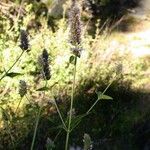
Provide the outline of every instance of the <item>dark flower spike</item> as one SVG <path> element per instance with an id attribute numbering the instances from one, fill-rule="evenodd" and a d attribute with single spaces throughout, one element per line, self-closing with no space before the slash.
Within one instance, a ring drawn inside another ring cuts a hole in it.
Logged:
<path id="1" fill-rule="evenodd" d="M 47 79 L 45 80 L 49 80 L 51 78 L 49 65 L 47 64 L 46 64 L 43 69 L 45 78 Z"/>
<path id="2" fill-rule="evenodd" d="M 21 30 L 20 35 L 20 48 L 24 51 L 30 51 L 28 50 L 29 48 L 29 44 L 28 35 L 26 31 L 25 30 Z"/>
<path id="3" fill-rule="evenodd" d="M 41 70 L 42 74 L 44 79 L 49 80 L 51 77 L 49 64 L 49 60 L 48 57 L 49 57 L 48 53 L 46 49 L 44 49 L 42 53 L 43 54 L 39 56 L 38 60 Z"/>
<path id="4" fill-rule="evenodd" d="M 42 53 L 43 60 L 46 62 L 48 62 L 48 57 L 49 57 L 48 53 L 46 49 L 44 49 Z"/>
<path id="5" fill-rule="evenodd" d="M 23 97 L 26 93 L 27 95 L 27 85 L 25 81 L 24 80 L 20 80 L 19 85 L 19 91 L 20 97 Z"/>

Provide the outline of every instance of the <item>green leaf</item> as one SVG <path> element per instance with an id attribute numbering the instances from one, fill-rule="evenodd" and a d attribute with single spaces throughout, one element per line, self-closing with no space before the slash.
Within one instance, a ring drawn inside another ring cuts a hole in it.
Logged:
<path id="1" fill-rule="evenodd" d="M 113 100 L 113 98 L 107 95 L 101 95 L 100 99 L 109 100 Z"/>
<path id="2" fill-rule="evenodd" d="M 38 89 L 35 91 L 48 91 L 49 89 L 49 88 L 44 86 L 44 87 Z"/>
<path id="3" fill-rule="evenodd" d="M 12 72 L 9 73 L 7 73 L 6 76 L 8 76 L 12 78 L 23 74 L 20 73 Z"/>
<path id="4" fill-rule="evenodd" d="M 105 95 L 101 92 L 97 92 L 98 100 L 103 100 L 101 99 L 106 100 L 113 100 L 113 98 L 107 95 Z"/>
<path id="5" fill-rule="evenodd" d="M 75 62 L 75 56 L 71 55 L 73 56 L 70 56 L 69 61 L 69 63 L 74 64 Z"/>
<path id="6" fill-rule="evenodd" d="M 47 91 L 51 89 L 57 84 L 59 83 L 57 82 L 54 83 L 54 84 L 49 87 L 45 86 L 36 90 L 37 91 Z"/>

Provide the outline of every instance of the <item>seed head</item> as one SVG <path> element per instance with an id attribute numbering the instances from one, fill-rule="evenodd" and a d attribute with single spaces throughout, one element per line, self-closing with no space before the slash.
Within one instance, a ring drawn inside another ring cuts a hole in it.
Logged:
<path id="1" fill-rule="evenodd" d="M 20 80 L 19 85 L 19 93 L 22 98 L 27 92 L 27 85 L 25 81 L 24 80 Z"/>
<path id="2" fill-rule="evenodd" d="M 76 1 L 74 0 L 72 0 L 72 4 L 70 10 L 69 18 L 70 24 L 70 40 L 71 44 L 75 46 L 81 44 L 81 21 L 80 17 L 81 17 L 80 13 L 80 9 Z"/>
<path id="3" fill-rule="evenodd" d="M 49 57 L 48 53 L 46 49 L 44 49 L 42 53 L 38 58 L 38 62 L 40 66 L 41 71 L 44 79 L 47 80 L 49 80 L 51 77 L 49 64 L 49 60 L 48 57 Z"/>
<path id="4" fill-rule="evenodd" d="M 26 31 L 25 30 L 21 30 L 20 35 L 20 48 L 24 51 L 28 51 L 29 45 L 28 36 Z"/>

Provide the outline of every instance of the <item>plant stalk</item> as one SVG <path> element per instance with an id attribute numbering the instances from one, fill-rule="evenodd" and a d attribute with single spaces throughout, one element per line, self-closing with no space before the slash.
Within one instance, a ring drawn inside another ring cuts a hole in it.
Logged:
<path id="1" fill-rule="evenodd" d="M 30 150 L 33 150 L 36 136 L 38 126 L 41 112 L 42 108 L 40 105 L 40 107 L 36 117 L 36 122 L 35 126 L 34 133 L 31 146 Z"/>
<path id="2" fill-rule="evenodd" d="M 59 115 L 60 118 L 65 130 L 67 131 L 67 128 L 62 116 L 57 104 L 55 100 L 54 102 L 55 106 Z"/>
<path id="3" fill-rule="evenodd" d="M 40 107 L 37 114 L 36 118 L 36 122 L 35 126 L 34 133 L 31 146 L 30 150 L 33 150 L 36 136 L 39 122 L 40 117 L 42 109 L 42 106 L 38 106 Z M 45 82 L 45 87 L 47 87 L 47 79 Z M 44 94 L 45 94 L 45 93 L 44 92 Z"/>
<path id="4" fill-rule="evenodd" d="M 71 99 L 70 109 L 69 118 L 68 126 L 66 138 L 65 150 L 68 150 L 69 139 L 70 133 L 71 124 L 72 118 L 72 111 L 73 107 L 74 95 L 75 88 L 76 74 L 77 60 L 77 56 L 75 56 L 74 68 L 73 75 L 73 82 L 72 86 Z"/>
<path id="5" fill-rule="evenodd" d="M 16 115 L 18 110 L 18 109 L 20 105 L 23 98 L 22 96 L 21 99 L 20 99 L 16 109 L 15 112 Z"/>

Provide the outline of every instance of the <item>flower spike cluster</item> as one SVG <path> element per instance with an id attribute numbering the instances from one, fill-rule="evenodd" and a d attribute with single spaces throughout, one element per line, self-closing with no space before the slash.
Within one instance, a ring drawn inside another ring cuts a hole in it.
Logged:
<path id="1" fill-rule="evenodd" d="M 81 43 L 81 17 L 80 8 L 76 0 L 72 0 L 72 4 L 70 10 L 69 18 L 70 26 L 70 43 L 75 47 L 71 49 L 74 54 L 75 55 L 79 57 L 80 57 L 81 49 L 80 47 Z"/>
<path id="2" fill-rule="evenodd" d="M 20 48 L 24 51 L 28 51 L 29 47 L 29 42 L 27 32 L 25 30 L 21 30 L 20 35 Z"/>
<path id="3" fill-rule="evenodd" d="M 46 49 L 44 49 L 42 53 L 39 57 L 38 60 L 41 70 L 43 77 L 45 80 L 49 80 L 51 77 L 49 63 L 49 57 L 48 53 Z"/>
<path id="4" fill-rule="evenodd" d="M 27 85 L 25 81 L 24 80 L 20 80 L 19 85 L 19 91 L 20 97 L 22 97 L 27 94 Z"/>

